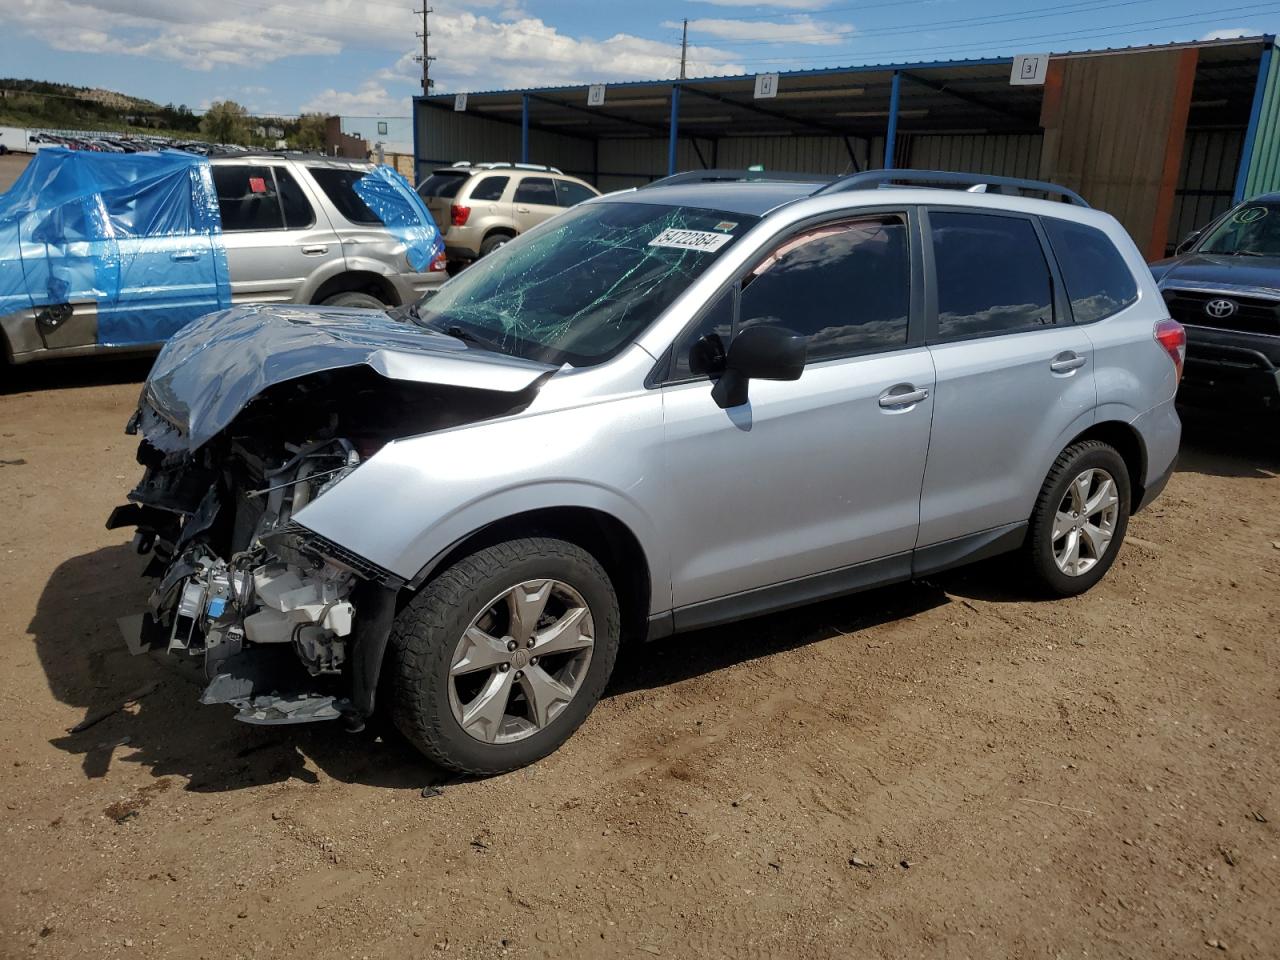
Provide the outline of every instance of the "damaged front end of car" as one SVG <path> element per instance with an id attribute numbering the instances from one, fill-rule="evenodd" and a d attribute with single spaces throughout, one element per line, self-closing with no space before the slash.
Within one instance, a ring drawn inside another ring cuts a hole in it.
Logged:
<path id="1" fill-rule="evenodd" d="M 404 578 L 320 536 L 296 521 L 298 512 L 346 480 L 388 443 L 451 426 L 506 415 L 527 406 L 549 369 L 527 364 L 520 378 L 438 335 L 413 330 L 421 350 L 392 357 L 381 341 L 392 333 L 396 351 L 405 351 L 402 324 L 370 320 L 381 339 L 365 328 L 359 349 L 351 350 L 354 331 L 320 331 L 321 318 L 278 309 L 230 310 L 212 337 L 181 333 L 159 357 L 126 432 L 142 435 L 137 458 L 145 470 L 141 481 L 107 520 L 108 529 L 135 527 L 134 547 L 151 558 L 143 574 L 157 580 L 145 613 L 120 622 L 133 652 L 157 650 L 201 660 L 207 683 L 200 702 L 231 704 L 242 721 L 259 725 L 344 718 L 356 730 L 373 710 L 379 671 Z M 251 327 L 259 359 L 246 358 L 233 333 Z M 264 340 L 288 344 L 263 358 Z"/>

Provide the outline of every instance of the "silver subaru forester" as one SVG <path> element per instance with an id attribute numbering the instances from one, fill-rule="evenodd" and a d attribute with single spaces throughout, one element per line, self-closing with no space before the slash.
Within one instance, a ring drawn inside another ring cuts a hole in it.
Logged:
<path id="1" fill-rule="evenodd" d="M 1172 472 L 1181 430 L 1174 406 L 1185 340 L 1124 228 L 1067 190 L 1041 182 L 930 172 L 872 172 L 831 181 L 707 170 L 587 202 L 526 233 L 407 309 L 384 312 L 284 306 L 235 308 L 189 325 L 161 353 L 128 430 L 140 433 L 144 478 L 107 525 L 137 527 L 135 542 L 157 580 L 149 609 L 127 628 L 131 645 L 199 657 L 208 681 L 202 702 L 231 704 L 251 724 L 340 719 L 355 730 L 379 707 L 431 760 L 463 772 L 496 774 L 542 758 L 569 738 L 603 693 L 623 640 L 664 636 L 931 573 L 1002 552 L 1021 551 L 1031 584 L 1050 597 L 1082 593 L 1114 563 L 1130 515 L 1157 496 Z"/>

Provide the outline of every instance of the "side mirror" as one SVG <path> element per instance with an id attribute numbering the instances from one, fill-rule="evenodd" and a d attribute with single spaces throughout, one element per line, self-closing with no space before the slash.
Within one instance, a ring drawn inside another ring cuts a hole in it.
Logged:
<path id="1" fill-rule="evenodd" d="M 751 378 L 789 381 L 798 380 L 803 372 L 807 357 L 807 340 L 804 336 L 778 326 L 748 326 L 732 340 L 724 365 L 724 370 L 712 391 L 712 397 L 721 409 L 745 404 L 748 400 L 748 383 Z"/>
<path id="2" fill-rule="evenodd" d="M 1183 254 L 1190 247 L 1202 236 L 1202 230 L 1195 230 L 1190 233 L 1175 247 L 1174 254 L 1179 255 Z"/>

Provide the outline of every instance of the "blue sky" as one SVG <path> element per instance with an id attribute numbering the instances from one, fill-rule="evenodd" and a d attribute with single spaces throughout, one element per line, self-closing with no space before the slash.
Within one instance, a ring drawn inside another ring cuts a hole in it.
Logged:
<path id="1" fill-rule="evenodd" d="M 1270 32 L 1280 29 L 1280 0 L 1058 0 L 865 0 L 777 0 L 765 4 L 730 0 L 471 0 L 465 3 L 432 0 L 433 75 L 441 92 L 675 76 L 682 18 L 690 18 L 690 75 L 769 72 L 789 68 L 1081 49 Z M 421 68 L 411 59 L 418 48 L 413 0 L 1 0 L 0 74 L 103 87 L 199 109 L 216 99 L 234 99 L 261 113 L 333 112 L 363 118 L 407 116 Z"/>

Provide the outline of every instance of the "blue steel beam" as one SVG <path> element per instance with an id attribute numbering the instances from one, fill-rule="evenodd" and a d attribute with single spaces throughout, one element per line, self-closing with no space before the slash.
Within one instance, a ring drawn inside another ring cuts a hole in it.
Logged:
<path id="1" fill-rule="evenodd" d="M 677 157 L 680 95 L 680 85 L 674 83 L 671 88 L 671 107 L 668 156 L 668 175 L 674 175 L 677 171 Z"/>
<path id="2" fill-rule="evenodd" d="M 1243 144 L 1233 195 L 1233 203 L 1238 203 L 1244 200 L 1257 133 L 1268 80 L 1273 49 L 1269 43 L 1264 49 L 1260 58 L 1258 78 L 1256 84 L 1247 128 Z"/>
<path id="3" fill-rule="evenodd" d="M 521 163 L 529 163 L 529 119 L 530 95 L 526 92 L 522 97 L 521 142 Z"/>
<path id="4" fill-rule="evenodd" d="M 891 170 L 894 166 L 894 153 L 897 130 L 900 93 L 901 72 L 895 69 L 892 76 L 888 122 L 886 135 L 883 168 Z"/>

